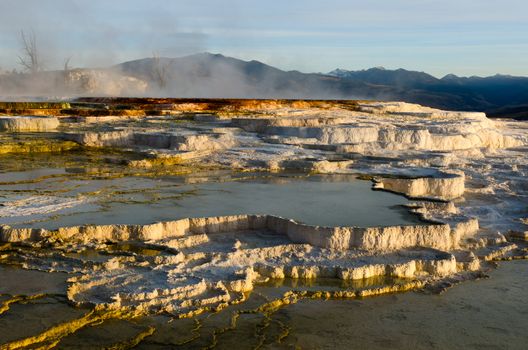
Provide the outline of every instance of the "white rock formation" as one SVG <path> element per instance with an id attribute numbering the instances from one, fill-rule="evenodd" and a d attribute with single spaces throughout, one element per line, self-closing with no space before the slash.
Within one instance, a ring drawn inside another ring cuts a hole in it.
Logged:
<path id="1" fill-rule="evenodd" d="M 68 133 L 64 135 L 67 140 L 76 142 L 82 145 L 90 147 L 129 147 L 133 142 L 134 136 L 133 132 L 126 130 L 114 130 L 116 131 L 93 132 L 91 131 L 79 133 Z"/>
<path id="2" fill-rule="evenodd" d="M 109 241 L 146 240 L 150 249 L 168 250 L 171 254 L 150 256 L 136 254 L 112 258 L 101 262 L 84 263 L 70 258 L 58 258 L 57 254 L 47 256 L 36 251 L 13 257 L 13 262 L 22 263 L 26 266 L 53 271 L 77 272 L 77 276 L 69 280 L 68 299 L 76 305 L 97 305 L 112 309 L 131 309 L 141 313 L 169 312 L 178 314 L 238 301 L 258 283 L 270 279 L 293 278 L 297 279 L 334 278 L 345 280 L 358 280 L 381 276 L 414 279 L 441 278 L 456 273 L 476 259 L 465 255 L 459 262 L 453 254 L 433 249 L 415 248 L 394 251 L 395 245 L 388 236 L 401 234 L 404 238 L 398 240 L 402 246 L 415 245 L 413 234 L 423 237 L 430 235 L 437 239 L 443 239 L 441 231 L 449 235 L 449 225 L 434 225 L 430 231 L 421 226 L 415 234 L 410 228 L 364 229 L 354 233 L 354 228 L 330 229 L 304 226 L 287 219 L 263 216 L 235 216 L 227 217 L 182 220 L 143 226 L 119 226 L 113 225 L 69 228 L 56 231 L 2 229 L 2 239 L 14 240 L 21 238 L 36 240 L 45 238 L 47 243 L 60 247 L 90 247 L 97 243 L 98 249 L 104 250 Z M 350 246 L 351 242 L 341 242 L 337 237 L 347 231 L 358 236 L 357 244 L 364 244 L 368 249 L 358 249 Z M 382 245 L 387 245 L 387 251 L 377 250 Z M 299 243 L 301 237 L 310 243 Z M 326 237 L 329 231 L 333 237 Z"/>
<path id="3" fill-rule="evenodd" d="M 100 96 L 102 95 L 117 96 L 132 96 L 145 93 L 148 88 L 148 83 L 135 77 L 127 76 L 111 70 L 97 70 L 75 69 L 68 72 L 65 78 L 66 84 L 73 92 L 86 95 L 96 94 Z"/>
<path id="4" fill-rule="evenodd" d="M 375 103 L 360 105 L 360 110 L 367 113 L 362 114 L 340 111 L 332 111 L 333 116 L 323 119 L 320 115 L 294 117 L 288 116 L 281 118 L 235 118 L 233 124 L 250 131 L 299 139 L 299 144 L 305 139 L 315 140 L 319 144 L 330 144 L 337 145 L 340 152 L 375 153 L 386 149 L 402 151 L 412 150 L 447 151 L 481 148 L 504 148 L 522 145 L 518 140 L 502 133 L 496 129 L 495 124 L 482 113 L 448 112 L 406 103 Z"/>
<path id="5" fill-rule="evenodd" d="M 59 122 L 58 118 L 52 117 L 28 116 L 7 116 L 3 117 L 0 117 L 0 131 L 11 132 L 41 132 L 52 131 L 56 130 L 60 123 Z"/>
<path id="6" fill-rule="evenodd" d="M 522 250 L 527 231 L 526 208 L 528 165 L 528 124 L 493 121 L 481 113 L 447 112 L 405 103 L 372 103 L 359 103 L 358 110 L 302 108 L 274 108 L 230 120 L 202 115 L 187 123 L 145 117 L 141 120 L 107 120 L 103 128 L 73 125 L 66 138 L 87 146 L 124 148 L 144 152 L 146 159 L 132 161 L 129 165 L 147 168 L 154 163 L 174 164 L 173 160 L 198 161 L 205 165 L 241 170 L 296 170 L 331 173 L 360 173 L 374 178 L 374 188 L 400 193 L 410 197 L 443 200 L 415 202 L 408 207 L 428 221 L 421 225 L 380 227 L 321 227 L 302 224 L 286 218 L 266 215 L 246 215 L 187 219 L 143 225 L 101 225 L 64 227 L 54 230 L 0 226 L 0 242 L 31 244 L 34 248 L 19 254 L 4 253 L 1 258 L 28 268 L 75 273 L 69 282 L 68 299 L 76 305 L 90 304 L 110 308 L 124 308 L 142 313 L 170 312 L 178 314 L 218 308 L 245 299 L 243 294 L 269 278 L 309 279 L 323 277 L 352 280 L 383 276 L 412 279 L 418 285 L 462 273 L 481 269 L 487 260 L 511 257 Z M 93 260 L 61 253 L 96 250 L 108 253 L 112 247 L 125 243 L 160 251 L 156 256 L 129 250 L 121 256 Z M 16 202 L 10 200 L 1 213 L 15 214 Z M 48 254 L 36 247 L 61 248 Z M 176 109 L 183 113 L 188 106 L 179 105 Z"/>
<path id="7" fill-rule="evenodd" d="M 234 216 L 183 219 L 174 221 L 156 223 L 148 225 L 97 225 L 65 227 L 52 231 L 42 229 L 12 228 L 8 226 L 0 226 L 0 241 L 6 242 L 45 241 L 75 242 L 84 244 L 111 241 L 116 242 L 134 240 L 145 241 L 187 236 L 205 233 L 209 234 L 253 230 L 267 230 L 285 236 L 294 243 L 307 244 L 318 247 L 344 251 L 353 248 L 357 248 L 376 251 L 389 251 L 419 246 L 447 250 L 457 248 L 462 238 L 474 234 L 475 230 L 473 225 L 459 225 L 451 228 L 448 224 L 430 224 L 407 226 L 372 227 L 367 228 L 353 227 L 325 227 L 306 225 L 292 220 L 269 215 L 240 215 Z"/>
<path id="8" fill-rule="evenodd" d="M 387 177 L 377 178 L 374 187 L 376 189 L 382 189 L 404 194 L 413 198 L 435 198 L 449 200 L 457 198 L 463 195 L 465 190 L 465 177 L 463 172 L 456 173 L 452 172 L 447 173 L 437 172 L 434 177 L 402 178 L 389 178 Z"/>
<path id="9" fill-rule="evenodd" d="M 147 147 L 153 149 L 167 149 L 187 152 L 192 151 L 215 150 L 223 149 L 235 146 L 237 142 L 230 133 L 186 134 L 163 132 L 137 132 L 130 128 L 105 131 L 91 132 L 68 133 L 63 136 L 68 140 L 73 141 L 85 146 L 92 147 L 117 147 L 121 148 L 140 147 Z"/>

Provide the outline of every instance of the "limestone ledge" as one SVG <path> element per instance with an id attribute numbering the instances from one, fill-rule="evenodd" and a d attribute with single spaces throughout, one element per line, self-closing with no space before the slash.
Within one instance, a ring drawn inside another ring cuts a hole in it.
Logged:
<path id="1" fill-rule="evenodd" d="M 310 127 L 293 127 L 289 126 L 273 127 L 263 130 L 264 134 L 294 138 L 298 138 L 301 143 L 303 139 L 316 140 L 318 144 L 327 145 L 338 145 L 337 149 L 338 153 L 362 153 L 375 152 L 381 150 L 404 151 L 411 150 L 444 151 L 462 150 L 478 148 L 489 148 L 494 149 L 515 147 L 523 144 L 516 139 L 501 133 L 495 129 L 487 128 L 477 125 L 469 132 L 462 130 L 443 130 L 439 127 L 421 127 L 386 125 L 381 123 L 377 125 L 345 125 Z M 252 131 L 254 127 L 245 127 L 241 125 L 246 131 Z"/>
<path id="2" fill-rule="evenodd" d="M 336 110 L 325 114 L 311 110 L 302 111 L 300 115 L 285 112 L 275 115 L 258 118 L 240 117 L 233 118 L 232 124 L 246 131 L 288 139 L 288 143 L 328 145 L 335 145 L 338 153 L 377 154 L 385 150 L 397 151 L 421 150 L 442 152 L 460 150 L 468 150 L 481 148 L 494 149 L 517 147 L 524 143 L 520 140 L 505 133 L 483 113 L 442 111 L 418 105 L 398 102 L 358 103 L 358 111 L 342 111 Z"/>
<path id="3" fill-rule="evenodd" d="M 478 229 L 478 222 L 474 219 L 451 226 L 447 224 L 429 224 L 409 226 L 366 227 L 328 227 L 312 226 L 300 223 L 293 220 L 269 215 L 239 215 L 231 216 L 200 218 L 190 218 L 166 222 L 162 222 L 146 225 L 96 225 L 65 227 L 50 231 L 45 229 L 25 228 L 14 228 L 7 226 L 0 226 L 0 240 L 4 242 L 36 242 L 40 241 L 55 242 L 73 242 L 82 243 L 112 241 L 116 242 L 134 240 L 145 241 L 199 234 L 210 234 L 246 230 L 267 230 L 286 236 L 294 243 L 306 243 L 317 247 L 341 250 L 356 248 L 379 251 L 388 251 L 417 246 L 428 247 L 443 250 L 457 248 L 463 238 L 474 235 Z"/>
<path id="4" fill-rule="evenodd" d="M 11 116 L 7 117 L 0 117 L 0 131 L 9 132 L 41 132 L 52 131 L 56 130 L 60 123 L 59 122 L 58 118 L 52 117 L 24 116 Z"/>
<path id="5" fill-rule="evenodd" d="M 374 179 L 375 183 L 373 189 L 385 190 L 400 193 L 413 198 L 429 198 L 446 200 L 450 200 L 463 196 L 465 189 L 465 176 L 463 172 L 438 172 L 433 176 L 428 176 L 412 178 L 396 177 L 377 177 Z"/>
<path id="6" fill-rule="evenodd" d="M 457 117 L 461 118 L 463 117 L 484 118 L 486 117 L 485 113 L 477 112 L 469 112 L 447 111 L 437 109 L 416 104 L 398 101 L 378 102 L 374 101 L 372 102 L 362 102 L 358 103 L 358 108 L 360 111 L 377 114 L 382 114 L 386 113 L 393 114 L 405 114 L 413 116 L 422 117 L 444 118 L 447 117 Z"/>
<path id="7" fill-rule="evenodd" d="M 193 151 L 214 150 L 227 148 L 235 146 L 236 142 L 232 135 L 228 133 L 188 134 L 183 135 L 159 132 L 136 132 L 132 130 L 112 130 L 99 132 L 91 131 L 80 133 L 68 133 L 64 135 L 65 139 L 76 142 L 84 146 L 93 147 L 136 147 L 134 146 L 148 147 L 156 149 L 169 149 L 179 151 Z"/>
<path id="8" fill-rule="evenodd" d="M 428 275 L 438 277 L 443 277 L 455 274 L 459 271 L 462 266 L 457 264 L 457 260 L 452 254 L 441 252 L 433 259 L 414 259 L 399 263 L 366 263 L 362 265 L 352 267 L 336 266 L 331 267 L 323 266 L 284 265 L 274 266 L 267 264 L 257 264 L 254 268 L 260 275 L 274 279 L 290 278 L 295 279 L 336 278 L 343 280 L 357 280 L 366 279 L 383 276 L 398 278 L 414 278 L 423 275 Z M 473 260 L 478 264 L 478 259 Z"/>
<path id="9" fill-rule="evenodd" d="M 288 277 L 295 279 L 336 278 L 343 280 L 362 280 L 383 276 L 406 279 L 425 278 L 441 278 L 455 274 L 460 271 L 453 255 L 441 252 L 432 259 L 413 259 L 400 263 L 372 264 L 366 263 L 357 267 L 304 265 L 297 266 L 287 264 L 272 266 L 265 263 L 256 263 L 254 267 L 248 267 L 221 281 L 217 281 L 179 276 L 177 270 L 169 270 L 174 277 L 172 282 L 165 287 L 152 287 L 148 285 L 149 273 L 126 282 L 129 286 L 123 286 L 121 279 L 130 275 L 129 271 L 137 269 L 137 262 L 132 258 L 111 261 L 115 266 L 110 269 L 97 270 L 69 280 L 68 299 L 77 306 L 95 305 L 111 309 L 128 309 L 142 313 L 151 313 L 168 312 L 178 314 L 201 309 L 218 309 L 237 302 L 236 293 L 250 293 L 257 284 L 270 278 L 277 280 Z M 159 270 L 168 266 L 158 266 Z M 134 287 L 137 282 L 142 286 Z"/>

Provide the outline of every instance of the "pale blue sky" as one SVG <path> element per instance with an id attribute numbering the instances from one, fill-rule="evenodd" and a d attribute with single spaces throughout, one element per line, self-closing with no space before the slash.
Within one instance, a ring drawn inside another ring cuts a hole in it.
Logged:
<path id="1" fill-rule="evenodd" d="M 35 30 L 48 68 L 60 67 L 65 57 L 72 56 L 73 66 L 104 66 L 151 55 L 153 50 L 170 57 L 205 51 L 246 59 L 256 59 L 289 71 L 295 69 L 306 72 L 327 72 L 337 67 L 354 70 L 378 66 L 425 71 L 437 76 L 453 73 L 460 75 L 491 75 L 497 73 L 528 76 L 528 0 L 329 0 L 325 1 L 293 0 L 268 1 L 234 0 L 211 1 L 196 0 L 0 0 L 0 68 L 9 69 L 17 66 L 16 57 L 20 49 L 17 33 L 22 29 Z"/>

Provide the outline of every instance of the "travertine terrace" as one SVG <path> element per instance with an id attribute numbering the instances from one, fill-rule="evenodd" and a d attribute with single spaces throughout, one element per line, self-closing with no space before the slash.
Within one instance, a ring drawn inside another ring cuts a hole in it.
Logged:
<path id="1" fill-rule="evenodd" d="M 328 278 L 346 281 L 391 278 L 404 281 L 368 288 L 308 294 L 294 290 L 276 301 L 277 305 L 288 304 L 300 298 L 358 297 L 423 288 L 432 288 L 482 275 L 492 260 L 526 258 L 528 187 L 526 181 L 528 166 L 528 123 L 490 120 L 482 113 L 448 112 L 400 102 L 340 101 L 125 99 L 90 98 L 58 103 L 0 103 L 0 152 L 6 165 L 28 154 L 59 157 L 86 152 L 107 152 L 102 162 L 84 164 L 83 175 L 105 179 L 116 178 L 115 168 L 127 176 L 161 176 L 216 171 L 268 173 L 351 174 L 371 182 L 372 190 L 393 192 L 411 199 L 406 211 L 421 218 L 421 224 L 362 227 L 356 225 L 328 227 L 307 224 L 267 213 L 245 213 L 229 216 L 195 217 L 144 224 L 84 224 L 42 229 L 37 221 L 26 224 L 6 224 L 0 227 L 0 262 L 25 269 L 68 273 L 67 301 L 79 307 L 92 308 L 101 314 L 76 320 L 75 330 L 107 318 L 126 318 L 165 313 L 190 318 L 204 311 L 219 310 L 244 301 L 257 285 L 287 278 L 301 280 Z M 88 196 L 66 197 L 45 192 L 3 197 L 0 218 L 35 215 L 45 224 L 49 213 L 75 212 L 92 203 Z M 13 345 L 50 344 L 61 339 L 67 330 L 21 340 Z M 50 172 L 33 181 L 42 182 L 61 175 Z M 30 183 L 34 180 L 1 180 L 2 184 Z M 3 174 L 20 169 L 4 165 Z M 121 249 L 117 255 L 114 247 L 126 245 L 135 249 Z"/>

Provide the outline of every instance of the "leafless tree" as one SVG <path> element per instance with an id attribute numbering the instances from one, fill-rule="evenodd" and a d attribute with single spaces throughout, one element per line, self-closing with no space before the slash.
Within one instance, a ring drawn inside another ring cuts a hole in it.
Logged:
<path id="1" fill-rule="evenodd" d="M 152 70 L 154 80 L 155 80 L 158 85 L 158 87 L 162 90 L 166 88 L 168 79 L 168 69 L 167 65 L 162 62 L 158 53 L 154 52 L 153 53 L 153 72 Z"/>
<path id="2" fill-rule="evenodd" d="M 67 88 L 70 82 L 69 79 L 69 74 L 71 70 L 70 62 L 72 57 L 71 56 L 67 58 L 64 61 L 63 75 L 64 85 Z"/>
<path id="3" fill-rule="evenodd" d="M 67 58 L 66 58 L 64 62 L 64 72 L 69 72 L 71 69 L 70 62 L 72 57 L 71 56 Z"/>
<path id="4" fill-rule="evenodd" d="M 35 32 L 31 30 L 28 35 L 24 30 L 21 30 L 20 35 L 20 39 L 22 46 L 22 55 L 18 57 L 20 65 L 26 70 L 33 74 L 41 70 L 41 65 Z"/>

